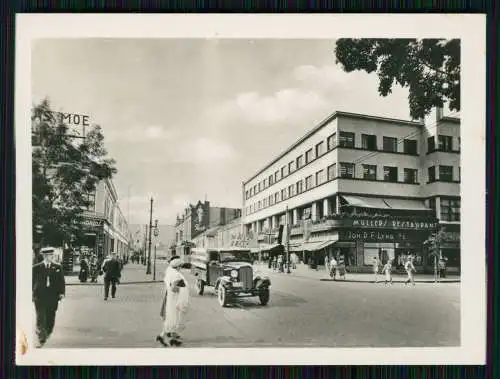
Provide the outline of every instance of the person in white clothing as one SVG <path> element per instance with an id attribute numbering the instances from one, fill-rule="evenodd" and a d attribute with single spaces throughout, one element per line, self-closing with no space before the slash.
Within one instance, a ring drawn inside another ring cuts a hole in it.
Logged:
<path id="1" fill-rule="evenodd" d="M 336 279 L 337 269 L 338 263 L 334 256 L 332 256 L 330 263 L 330 267 L 329 271 L 330 277 L 332 277 L 335 281 Z"/>
<path id="2" fill-rule="evenodd" d="M 375 283 L 378 283 L 378 277 L 380 266 L 380 262 L 378 258 L 376 257 L 374 257 L 373 267 L 373 271 L 375 278 Z"/>
<path id="3" fill-rule="evenodd" d="M 408 277 L 406 281 L 405 282 L 405 286 L 410 283 L 414 285 L 415 287 L 414 274 L 416 270 L 413 263 L 413 257 L 411 256 L 409 256 L 405 264 L 405 269 L 407 273 Z"/>
<path id="4" fill-rule="evenodd" d="M 162 333 L 158 336 L 156 340 L 166 346 L 178 346 L 182 344 L 182 340 L 180 334 L 185 328 L 185 319 L 189 304 L 189 290 L 187 281 L 180 271 L 183 261 L 177 256 L 173 256 L 166 270 L 164 279 L 165 287 L 165 293 L 160 314 L 164 320 Z"/>
<path id="5" fill-rule="evenodd" d="M 385 273 L 385 283 L 387 286 L 388 282 L 391 286 L 393 284 L 392 279 L 392 260 L 389 259 L 383 268 L 383 272 Z"/>

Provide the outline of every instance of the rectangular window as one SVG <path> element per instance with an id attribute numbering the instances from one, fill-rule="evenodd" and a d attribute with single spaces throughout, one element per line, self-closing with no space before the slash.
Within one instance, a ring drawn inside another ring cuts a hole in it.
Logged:
<path id="1" fill-rule="evenodd" d="M 435 198 L 431 198 L 430 200 L 429 198 L 429 208 L 433 210 L 434 210 L 434 214 L 435 216 L 436 204 L 436 200 Z"/>
<path id="2" fill-rule="evenodd" d="M 295 163 L 296 162 L 293 161 L 289 162 L 288 167 L 288 172 L 291 173 L 295 171 Z"/>
<path id="3" fill-rule="evenodd" d="M 324 170 L 319 170 L 321 171 L 316 172 L 316 186 L 321 185 L 325 180 L 324 174 Z"/>
<path id="4" fill-rule="evenodd" d="M 281 178 L 283 178 L 287 176 L 288 174 L 287 170 L 287 166 L 283 166 L 281 169 Z"/>
<path id="5" fill-rule="evenodd" d="M 293 197 L 295 194 L 295 187 L 293 184 L 288 187 L 288 195 L 289 197 Z"/>
<path id="6" fill-rule="evenodd" d="M 329 151 L 336 147 L 337 142 L 336 139 L 336 133 L 334 133 L 328 137 L 327 142 L 327 147 L 328 151 Z"/>
<path id="7" fill-rule="evenodd" d="M 303 192 L 303 181 L 301 180 L 296 183 L 297 190 L 297 194 L 299 194 Z"/>
<path id="8" fill-rule="evenodd" d="M 274 177 L 274 181 L 275 183 L 279 181 L 280 177 L 279 179 L 279 171 L 277 171 L 279 170 L 275 171 Z"/>
<path id="9" fill-rule="evenodd" d="M 442 221 L 460 221 L 460 211 L 461 203 L 460 199 L 452 199 L 440 198 L 440 204 L 441 212 L 440 217 Z"/>
<path id="10" fill-rule="evenodd" d="M 286 189 L 282 189 L 281 192 L 281 199 L 284 200 L 287 198 Z"/>
<path id="11" fill-rule="evenodd" d="M 383 150 L 387 152 L 397 152 L 397 138 L 391 137 L 385 137 L 384 135 L 383 140 Z"/>
<path id="12" fill-rule="evenodd" d="M 349 163 L 343 162 L 341 163 L 340 164 L 340 177 L 345 178 L 354 178 L 355 176 L 355 166 L 353 163 Z"/>
<path id="13" fill-rule="evenodd" d="M 413 169 L 405 168 L 404 171 L 404 182 L 406 183 L 413 184 L 417 184 L 418 182 L 418 171 L 417 169 Z"/>
<path id="14" fill-rule="evenodd" d="M 303 155 L 302 155 L 296 158 L 296 168 L 298 169 L 302 167 L 303 165 Z"/>
<path id="15" fill-rule="evenodd" d="M 250 213 L 253 213 L 253 204 L 251 204 L 250 207 Z"/>
<path id="16" fill-rule="evenodd" d="M 451 166 L 446 166 L 440 165 L 439 168 L 439 180 L 445 182 L 452 182 L 453 180 L 453 167 Z"/>
<path id="17" fill-rule="evenodd" d="M 306 177 L 305 181 L 306 185 L 305 185 L 306 187 L 306 191 L 312 188 L 313 184 L 312 182 L 313 178 L 311 174 L 310 176 Z"/>
<path id="18" fill-rule="evenodd" d="M 398 171 L 397 167 L 384 166 L 384 181 L 391 182 L 397 182 L 398 180 Z"/>
<path id="19" fill-rule="evenodd" d="M 452 136 L 440 135 L 438 137 L 438 150 L 441 151 L 450 152 L 453 150 L 452 145 Z"/>
<path id="20" fill-rule="evenodd" d="M 313 159 L 313 149 L 308 149 L 310 150 L 306 151 L 306 164 L 310 163 Z"/>
<path id="21" fill-rule="evenodd" d="M 268 179 L 269 183 L 269 185 L 270 187 L 273 183 L 273 179 L 274 179 L 273 175 L 270 175 Z"/>
<path id="22" fill-rule="evenodd" d="M 428 137 L 427 142 L 427 149 L 428 153 L 431 153 L 435 151 L 435 139 L 432 135 L 431 137 Z"/>
<path id="23" fill-rule="evenodd" d="M 259 211 L 262 207 L 262 204 L 260 200 L 258 202 L 258 209 Z"/>
<path id="24" fill-rule="evenodd" d="M 316 152 L 316 157 L 320 157 L 322 155 L 326 152 L 325 149 L 325 145 L 324 141 L 322 141 L 318 143 L 315 148 Z"/>
<path id="25" fill-rule="evenodd" d="M 264 189 L 268 187 L 267 179 L 268 178 L 264 179 L 263 183 L 263 187 Z"/>
<path id="26" fill-rule="evenodd" d="M 248 199 L 249 199 L 249 191 L 247 191 L 249 190 L 245 191 L 245 198 Z"/>
<path id="27" fill-rule="evenodd" d="M 86 209 L 89 211 L 95 211 L 95 199 L 96 197 L 95 192 L 93 192 L 87 194 L 87 200 L 86 198 L 87 204 Z"/>
<path id="28" fill-rule="evenodd" d="M 336 176 L 336 165 L 335 163 L 329 166 L 328 166 L 327 170 L 327 174 L 328 180 L 333 180 Z"/>
<path id="29" fill-rule="evenodd" d="M 377 149 L 377 139 L 376 135 L 374 135 L 362 134 L 362 148 L 367 150 L 376 151 Z"/>
<path id="30" fill-rule="evenodd" d="M 375 165 L 363 165 L 363 178 L 367 180 L 377 180 L 377 166 Z"/>
<path id="31" fill-rule="evenodd" d="M 435 166 L 432 166 L 428 168 L 428 182 L 430 183 L 435 182 L 436 178 L 436 173 Z"/>
<path id="32" fill-rule="evenodd" d="M 408 154 L 417 155 L 417 141 L 415 140 L 404 139 L 404 153 Z"/>
<path id="33" fill-rule="evenodd" d="M 261 190 L 261 182 L 259 182 L 258 185 L 258 192 L 262 191 Z"/>
<path id="34" fill-rule="evenodd" d="M 339 146 L 347 148 L 354 148 L 355 146 L 355 133 L 349 132 L 342 132 L 342 130 L 339 134 Z"/>
<path id="35" fill-rule="evenodd" d="M 280 200 L 279 196 L 279 192 L 276 192 L 275 195 L 275 204 L 279 202 Z"/>

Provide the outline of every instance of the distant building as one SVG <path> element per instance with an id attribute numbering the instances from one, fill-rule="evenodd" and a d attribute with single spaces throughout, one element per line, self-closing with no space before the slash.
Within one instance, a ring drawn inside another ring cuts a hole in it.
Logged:
<path id="1" fill-rule="evenodd" d="M 290 225 L 289 241 L 290 251 L 296 251 L 306 261 L 322 263 L 325 255 L 343 254 L 351 268 L 362 268 L 371 265 L 375 257 L 400 263 L 409 254 L 415 255 L 417 265 L 426 265 L 423 242 L 440 225 L 446 230 L 448 240 L 442 249 L 450 267 L 460 268 L 460 118 L 444 117 L 441 110 L 437 110 L 424 121 L 416 122 L 342 112 L 335 112 L 243 183 L 243 222 L 245 234 L 257 234 L 259 242 L 263 244 L 275 239 L 279 225 Z"/>

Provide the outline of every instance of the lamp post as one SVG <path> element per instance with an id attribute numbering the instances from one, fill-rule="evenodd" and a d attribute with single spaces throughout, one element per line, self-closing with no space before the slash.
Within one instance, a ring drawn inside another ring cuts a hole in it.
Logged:
<path id="1" fill-rule="evenodd" d="M 150 203 L 150 213 L 149 232 L 149 238 L 148 249 L 147 264 L 146 273 L 147 275 L 151 274 L 151 251 L 152 223 L 153 200 L 151 196 Z"/>
<path id="2" fill-rule="evenodd" d="M 153 267 L 153 281 L 157 280 L 156 279 L 156 260 L 157 242 L 157 238 L 159 234 L 158 224 L 158 220 L 155 220 L 154 234 L 155 238 L 154 252 Z"/>
<path id="3" fill-rule="evenodd" d="M 287 238 L 286 242 L 287 262 L 287 274 L 289 274 L 291 273 L 290 266 L 290 254 L 289 245 L 290 229 L 289 214 L 288 210 L 288 206 L 286 206 L 286 238 Z"/>

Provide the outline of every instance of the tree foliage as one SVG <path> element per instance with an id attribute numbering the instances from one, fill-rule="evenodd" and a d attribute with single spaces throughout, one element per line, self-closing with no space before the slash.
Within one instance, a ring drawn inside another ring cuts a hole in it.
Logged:
<path id="1" fill-rule="evenodd" d="M 341 64 L 345 73 L 359 70 L 377 74 L 379 79 L 378 93 L 384 97 L 392 92 L 392 88 L 396 84 L 409 89 L 409 96 L 410 116 L 414 119 L 423 118 L 434 107 L 442 107 L 444 103 L 448 103 L 451 111 L 460 111 L 460 39 L 447 40 L 439 39 L 364 39 L 337 39 L 335 52 L 337 64 Z"/>
<path id="2" fill-rule="evenodd" d="M 53 116 L 49 101 L 46 99 L 32 108 L 32 133 L 33 139 L 32 160 L 32 200 L 33 222 L 34 233 L 37 224 L 42 226 L 43 243 L 61 246 L 64 241 L 69 242 L 72 237 L 77 237 L 82 230 L 83 212 L 90 204 L 89 195 L 94 192 L 99 181 L 110 178 L 117 172 L 114 160 L 106 158 L 107 152 L 103 145 L 104 137 L 100 126 L 92 126 L 79 145 L 74 143 L 75 139 L 68 134 L 69 127 L 63 120 Z M 35 233 L 34 239 L 38 239 Z"/>

